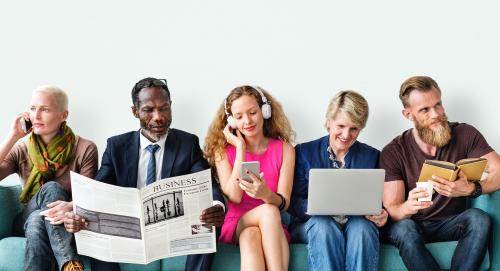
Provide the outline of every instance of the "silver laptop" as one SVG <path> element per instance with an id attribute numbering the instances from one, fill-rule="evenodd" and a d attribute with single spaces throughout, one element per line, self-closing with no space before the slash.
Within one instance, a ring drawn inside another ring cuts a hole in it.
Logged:
<path id="1" fill-rule="evenodd" d="M 311 169 L 309 173 L 309 180 L 308 203 L 307 214 L 312 215 L 374 215 L 380 213 L 382 206 L 382 198 L 385 173 L 384 169 Z"/>

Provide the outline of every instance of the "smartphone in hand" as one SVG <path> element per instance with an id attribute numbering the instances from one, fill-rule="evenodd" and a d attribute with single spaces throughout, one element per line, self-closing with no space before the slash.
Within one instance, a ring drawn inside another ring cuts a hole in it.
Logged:
<path id="1" fill-rule="evenodd" d="M 229 127 L 229 131 L 234 135 L 237 136 L 237 131 L 236 133 L 237 129 L 235 128 Z"/>
<path id="2" fill-rule="evenodd" d="M 20 121 L 21 129 L 26 133 L 31 129 L 32 125 L 31 121 L 29 120 L 27 120 L 23 118 L 21 118 Z"/>
<path id="3" fill-rule="evenodd" d="M 251 161 L 247 162 L 242 162 L 241 164 L 241 168 L 240 177 L 245 181 L 252 183 L 251 177 L 246 172 L 247 170 L 251 172 L 257 176 L 259 176 L 260 172 L 260 165 L 259 161 Z"/>

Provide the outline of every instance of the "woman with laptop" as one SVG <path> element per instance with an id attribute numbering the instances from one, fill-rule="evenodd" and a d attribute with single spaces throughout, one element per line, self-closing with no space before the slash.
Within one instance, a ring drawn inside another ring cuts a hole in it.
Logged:
<path id="1" fill-rule="evenodd" d="M 288 208 L 293 181 L 295 153 L 291 144 L 294 134 L 280 104 L 262 88 L 250 86 L 241 86 L 232 90 L 220 107 L 209 129 L 204 148 L 205 155 L 211 166 L 215 167 L 222 190 L 228 199 L 228 209 L 221 231 L 220 240 L 226 243 L 239 244 L 241 253 L 241 270 L 288 270 L 289 254 L 288 242 L 290 238 L 286 228 L 282 225 L 280 213 Z"/>
<path id="2" fill-rule="evenodd" d="M 341 91 L 334 96 L 327 108 L 325 126 L 329 134 L 316 140 L 300 144 L 295 147 L 296 153 L 296 164 L 291 203 L 289 211 L 295 218 L 291 231 L 293 241 L 308 244 L 308 265 L 310 270 L 378 270 L 379 248 L 379 238 L 378 229 L 386 223 L 388 215 L 386 211 L 382 209 L 379 214 L 366 216 L 324 215 L 306 215 L 308 198 L 309 170 L 317 168 L 346 169 L 372 169 L 378 167 L 379 150 L 356 140 L 366 124 L 369 112 L 368 103 L 361 95 L 353 91 Z"/>

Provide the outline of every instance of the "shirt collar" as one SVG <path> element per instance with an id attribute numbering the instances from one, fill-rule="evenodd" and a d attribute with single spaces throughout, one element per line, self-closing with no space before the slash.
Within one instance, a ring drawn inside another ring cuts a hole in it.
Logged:
<path id="1" fill-rule="evenodd" d="M 165 145 L 166 139 L 168 135 L 168 130 L 167 133 L 165 135 L 161 136 L 159 140 L 157 142 L 153 142 L 151 141 L 142 134 L 142 129 L 138 132 L 140 132 L 140 150 L 143 150 L 148 146 L 152 144 L 156 144 L 159 145 L 160 149 L 163 149 Z"/>
<path id="2" fill-rule="evenodd" d="M 329 160 L 330 160 L 332 164 L 332 168 L 343 168 L 344 166 L 342 162 L 336 159 L 336 155 L 335 154 L 329 145 L 328 144 L 327 151 L 329 154 Z"/>

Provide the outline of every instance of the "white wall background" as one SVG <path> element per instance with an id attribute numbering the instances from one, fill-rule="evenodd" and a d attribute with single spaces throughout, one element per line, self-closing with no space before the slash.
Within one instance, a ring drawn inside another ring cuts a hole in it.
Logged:
<path id="1" fill-rule="evenodd" d="M 75 132 L 96 142 L 101 156 L 107 137 L 138 128 L 138 122 L 130 113 L 130 91 L 135 81 L 148 76 L 167 78 L 172 93 L 174 122 L 172 126 L 197 134 L 202 142 L 217 107 L 232 88 L 242 84 L 257 84 L 270 91 L 283 105 L 298 135 L 297 142 L 312 140 L 326 134 L 323 127 L 324 113 L 329 99 L 339 90 L 354 89 L 363 94 L 370 103 L 371 113 L 367 126 L 359 139 L 380 149 L 394 137 L 411 126 L 400 114 L 401 106 L 397 96 L 400 84 L 408 77 L 414 75 L 429 75 L 436 79 L 443 91 L 443 101 L 450 120 L 470 123 L 480 130 L 494 149 L 500 150 L 500 129 L 498 124 L 500 61 L 500 1 L 486 1 L 289 1 L 280 0 L 234 1 L 62 1 L 3 1 L 0 5 L 0 75 L 1 97 L 0 135 L 3 140 L 15 115 L 28 108 L 32 90 L 42 84 L 56 84 L 68 92 L 70 99 L 69 123 Z"/>

